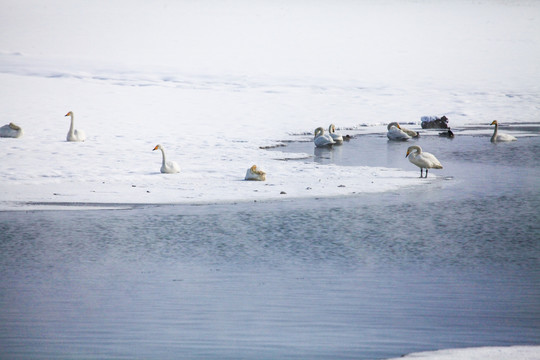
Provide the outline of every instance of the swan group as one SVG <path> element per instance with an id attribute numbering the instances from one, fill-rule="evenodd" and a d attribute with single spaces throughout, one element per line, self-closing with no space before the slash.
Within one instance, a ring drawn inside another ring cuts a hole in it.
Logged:
<path id="1" fill-rule="evenodd" d="M 511 135 L 503 133 L 498 133 L 498 122 L 499 121 L 495 120 L 489 125 L 495 125 L 495 128 L 492 136 L 490 141 L 493 143 L 502 142 L 506 142 L 515 141 L 518 139 L 517 138 Z"/>
<path id="2" fill-rule="evenodd" d="M 407 149 L 406 157 L 409 157 L 409 161 L 421 169 L 421 173 L 420 178 L 424 177 L 423 176 L 423 169 L 427 169 L 426 170 L 425 178 L 427 178 L 428 173 L 428 169 L 432 168 L 437 169 L 442 169 L 443 167 L 437 158 L 432 154 L 427 152 L 423 152 L 420 146 L 415 145 L 411 146 Z"/>
<path id="3" fill-rule="evenodd" d="M 397 122 L 392 122 L 388 124 L 387 129 L 387 136 L 389 140 L 398 141 L 405 141 L 412 138 L 418 137 L 419 135 L 418 133 L 412 130 L 401 127 Z"/>
<path id="4" fill-rule="evenodd" d="M 166 156 L 163 147 L 159 144 L 153 148 L 153 151 L 157 150 L 161 150 L 162 154 L 162 165 L 160 169 L 161 173 L 166 173 L 168 174 L 177 173 L 181 170 L 179 166 L 176 162 L 172 161 L 168 161 L 166 160 Z"/>
<path id="5" fill-rule="evenodd" d="M 71 142 L 81 142 L 85 141 L 86 137 L 84 131 L 76 129 L 74 129 L 74 115 L 72 111 L 70 111 L 64 116 L 70 116 L 71 119 L 70 126 L 66 139 Z"/>
<path id="6" fill-rule="evenodd" d="M 18 138 L 22 136 L 23 135 L 23 131 L 21 127 L 16 125 L 12 122 L 8 124 L 1 127 L 0 128 L 0 137 L 11 138 Z"/>

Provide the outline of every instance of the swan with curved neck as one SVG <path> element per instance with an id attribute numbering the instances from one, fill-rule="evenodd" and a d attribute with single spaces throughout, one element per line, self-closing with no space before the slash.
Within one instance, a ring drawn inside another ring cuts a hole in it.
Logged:
<path id="1" fill-rule="evenodd" d="M 0 137 L 4 137 L 15 138 L 21 137 L 23 135 L 23 131 L 21 127 L 18 126 L 13 123 L 10 123 L 1 127 L 0 128 Z"/>
<path id="2" fill-rule="evenodd" d="M 337 144 L 342 144 L 343 142 L 343 137 L 340 133 L 336 133 L 335 130 L 335 126 L 334 124 L 330 124 L 328 131 L 329 131 L 329 134 L 334 142 Z"/>
<path id="3" fill-rule="evenodd" d="M 330 135 L 324 133 L 324 129 L 321 127 L 319 127 L 315 129 L 314 136 L 314 142 L 316 147 L 326 147 L 331 146 L 336 143 L 335 142 Z"/>
<path id="4" fill-rule="evenodd" d="M 71 121 L 69 130 L 66 139 L 68 140 L 66 141 L 78 142 L 85 141 L 86 137 L 84 131 L 80 130 L 74 129 L 74 115 L 72 111 L 70 111 L 64 116 L 69 116 L 71 117 Z"/>
<path id="5" fill-rule="evenodd" d="M 153 151 L 160 149 L 162 153 L 162 165 L 160 169 L 161 173 L 169 173 L 169 174 L 173 173 L 177 173 L 181 170 L 179 166 L 176 162 L 172 161 L 168 161 L 166 160 L 166 156 L 163 147 L 159 144 L 154 147 Z"/>
<path id="6" fill-rule="evenodd" d="M 266 173 L 258 168 L 255 164 L 252 167 L 248 169 L 246 173 L 245 180 L 261 181 L 265 181 L 266 179 Z"/>
<path id="7" fill-rule="evenodd" d="M 493 143 L 500 142 L 504 142 L 515 141 L 518 139 L 517 138 L 511 135 L 503 133 L 498 133 L 498 122 L 499 121 L 495 120 L 489 125 L 495 125 L 494 133 L 493 134 L 490 141 Z"/>
<path id="8" fill-rule="evenodd" d="M 407 150 L 406 157 L 409 157 L 409 161 L 421 169 L 421 173 L 420 178 L 424 177 L 423 176 L 423 169 L 426 169 L 426 173 L 425 178 L 427 178 L 428 173 L 428 169 L 432 168 L 437 169 L 442 169 L 443 167 L 437 158 L 432 154 L 427 152 L 423 152 L 420 146 L 415 145 L 411 146 Z"/>
<path id="9" fill-rule="evenodd" d="M 387 129 L 387 136 L 389 140 L 398 141 L 403 141 L 407 140 L 411 138 L 412 137 L 403 130 L 397 122 L 392 122 L 388 124 Z"/>

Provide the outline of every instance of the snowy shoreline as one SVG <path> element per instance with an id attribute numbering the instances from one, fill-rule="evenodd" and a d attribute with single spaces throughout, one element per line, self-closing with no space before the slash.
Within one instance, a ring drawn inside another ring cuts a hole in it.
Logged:
<path id="1" fill-rule="evenodd" d="M 387 359 L 387 360 L 410 359 L 443 360 L 482 360 L 486 359 L 495 360 L 536 360 L 540 359 L 540 346 L 518 345 L 517 346 L 497 347 L 485 347 L 450 349 L 413 353 L 401 356 L 402 357 Z"/>

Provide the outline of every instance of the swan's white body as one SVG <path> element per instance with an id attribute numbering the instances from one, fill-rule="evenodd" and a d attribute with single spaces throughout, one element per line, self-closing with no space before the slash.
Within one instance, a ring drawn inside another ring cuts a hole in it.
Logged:
<path id="1" fill-rule="evenodd" d="M 324 133 L 324 129 L 321 127 L 317 127 L 319 128 L 315 129 L 315 133 L 314 142 L 316 147 L 324 147 L 331 146 L 336 143 L 335 142 L 330 135 Z"/>
<path id="2" fill-rule="evenodd" d="M 411 136 L 406 132 L 400 126 L 397 122 L 393 122 L 387 125 L 387 136 L 389 140 L 398 141 L 404 141 L 409 139 L 413 136 Z"/>
<path id="3" fill-rule="evenodd" d="M 497 120 L 495 120 L 489 125 L 495 125 L 494 133 L 493 134 L 491 138 L 491 142 L 495 143 L 498 142 L 506 142 L 515 141 L 518 139 L 517 138 L 511 135 L 503 133 L 498 133 L 498 124 Z"/>
<path id="4" fill-rule="evenodd" d="M 86 137 L 84 131 L 80 130 L 74 129 L 74 115 L 72 111 L 70 111 L 64 116 L 69 116 L 71 117 L 71 121 L 69 130 L 66 139 L 68 141 L 74 142 L 78 142 L 85 141 Z"/>
<path id="5" fill-rule="evenodd" d="M 332 123 L 329 127 L 329 134 L 333 141 L 337 144 L 342 144 L 343 142 L 343 137 L 340 133 L 336 133 L 335 130 L 335 125 L 333 124 Z"/>
<path id="6" fill-rule="evenodd" d="M 248 169 L 246 173 L 245 180 L 264 181 L 266 180 L 266 174 L 263 170 L 258 169 L 256 165 L 253 165 L 252 167 Z"/>
<path id="7" fill-rule="evenodd" d="M 176 162 L 172 161 L 167 161 L 166 158 L 165 153 L 161 145 L 157 144 L 153 150 L 161 150 L 162 154 L 162 165 L 160 169 L 161 173 L 166 173 L 170 174 L 173 173 L 177 173 L 181 170 L 179 166 Z"/>
<path id="8" fill-rule="evenodd" d="M 21 128 L 13 123 L 10 123 L 1 127 L 0 128 L 0 137 L 13 138 L 17 138 L 22 136 L 23 134 L 22 128 Z"/>
<path id="9" fill-rule="evenodd" d="M 442 169 L 443 167 L 437 158 L 432 154 L 427 152 L 423 152 L 420 146 L 415 145 L 409 147 L 406 154 L 406 157 L 409 157 L 409 161 L 417 166 L 421 168 L 421 179 L 423 176 L 423 169 L 426 169 L 426 173 L 425 177 L 427 178 L 428 173 L 428 169 L 433 168 L 438 169 Z"/>

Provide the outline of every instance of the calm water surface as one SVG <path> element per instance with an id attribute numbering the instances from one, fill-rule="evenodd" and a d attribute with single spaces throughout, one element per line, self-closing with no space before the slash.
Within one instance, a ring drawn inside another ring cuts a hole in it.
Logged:
<path id="1" fill-rule="evenodd" d="M 469 346 L 540 344 L 540 159 L 540 137 L 525 137 L 514 143 L 494 145 L 485 137 L 459 136 L 453 140 L 425 137 L 415 142 L 436 155 L 446 168 L 432 173 L 423 186 L 382 194 L 352 196 L 347 198 L 205 206 L 139 206 L 126 210 L 0 212 L 0 358 L 16 359 L 382 359 L 416 351 Z M 408 143 L 390 143 L 380 136 L 363 136 L 332 150 L 315 151 L 311 143 L 290 144 L 285 150 L 313 153 L 309 161 L 347 165 L 370 165 L 417 169 L 404 158 Z"/>

